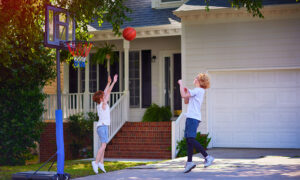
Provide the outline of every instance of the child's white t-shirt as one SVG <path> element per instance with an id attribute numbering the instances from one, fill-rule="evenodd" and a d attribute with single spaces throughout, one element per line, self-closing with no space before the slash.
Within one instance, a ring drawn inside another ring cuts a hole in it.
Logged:
<path id="1" fill-rule="evenodd" d="M 197 88 L 199 87 L 193 89 L 189 89 L 189 92 L 191 96 L 189 99 L 188 109 L 187 110 L 186 117 L 189 118 L 197 119 L 197 120 L 201 121 L 201 107 L 203 100 L 205 92 L 206 91 L 202 88 Z"/>
<path id="2" fill-rule="evenodd" d="M 103 103 L 102 102 L 99 104 L 97 104 L 97 111 L 99 119 L 97 125 L 97 127 L 103 125 L 110 125 L 110 109 L 109 104 L 107 104 L 105 109 L 104 111 L 102 107 Z"/>

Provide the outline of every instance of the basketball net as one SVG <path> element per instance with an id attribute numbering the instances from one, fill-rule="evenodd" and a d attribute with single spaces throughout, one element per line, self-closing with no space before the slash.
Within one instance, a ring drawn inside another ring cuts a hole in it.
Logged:
<path id="1" fill-rule="evenodd" d="M 83 67 L 84 69 L 86 61 L 86 57 L 87 57 L 90 51 L 93 44 L 89 42 L 80 42 L 72 41 L 74 42 L 69 42 L 68 41 L 67 46 L 71 54 L 74 58 L 74 64 L 75 68 Z"/>

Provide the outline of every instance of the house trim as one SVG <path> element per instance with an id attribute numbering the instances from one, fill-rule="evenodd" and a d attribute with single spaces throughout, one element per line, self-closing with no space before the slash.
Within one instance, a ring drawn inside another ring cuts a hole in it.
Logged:
<path id="1" fill-rule="evenodd" d="M 206 73 L 208 73 L 208 75 L 211 71 L 212 73 L 216 72 L 229 71 L 227 72 L 234 71 L 242 71 L 261 70 L 289 70 L 300 69 L 300 66 L 294 66 L 278 67 L 274 67 L 268 66 L 270 67 L 266 67 L 240 68 L 226 68 L 206 69 Z M 206 91 L 206 113 L 207 129 L 209 133 L 209 137 L 211 138 L 214 136 L 213 133 L 213 123 L 210 115 L 212 109 L 211 104 L 210 90 Z M 212 142 L 208 145 L 208 149 L 209 148 L 215 147 L 213 145 L 213 141 L 211 141 Z"/>
<path id="2" fill-rule="evenodd" d="M 186 0 L 180 0 L 172 2 L 162 2 L 162 0 L 152 0 L 151 6 L 153 7 L 151 8 L 158 9 L 173 8 L 181 7 L 180 6 L 184 3 L 188 1 Z"/>
<path id="3" fill-rule="evenodd" d="M 181 24 L 176 22 L 177 23 L 174 22 L 173 24 L 169 25 L 153 26 L 141 27 L 137 27 L 135 28 L 136 32 L 136 38 L 143 38 L 156 37 L 175 36 L 181 35 Z M 91 31 L 89 32 L 95 36 L 90 40 L 95 41 L 115 40 L 122 39 L 124 38 L 121 36 L 115 36 L 113 31 L 111 30 L 101 30 L 97 31 Z"/>
<path id="4" fill-rule="evenodd" d="M 238 10 L 231 8 L 222 8 L 212 9 L 208 12 L 202 8 L 192 10 L 180 11 L 172 11 L 176 16 L 180 17 L 182 21 L 189 22 L 191 24 L 198 23 L 196 24 L 220 23 L 224 22 L 229 23 L 227 22 L 255 21 L 259 21 L 276 19 L 299 18 L 300 16 L 300 4 L 291 4 L 287 5 L 272 5 L 263 7 L 261 11 L 265 18 L 260 18 L 256 17 L 254 18 L 251 13 L 247 12 L 247 8 L 242 8 Z"/>

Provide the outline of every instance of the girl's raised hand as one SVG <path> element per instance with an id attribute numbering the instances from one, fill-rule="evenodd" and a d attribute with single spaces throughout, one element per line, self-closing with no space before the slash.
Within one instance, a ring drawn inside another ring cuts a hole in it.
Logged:
<path id="1" fill-rule="evenodd" d="M 178 83 L 181 87 L 182 83 L 182 80 L 180 79 L 179 78 Z"/>
<path id="2" fill-rule="evenodd" d="M 117 82 L 118 78 L 118 75 L 116 73 L 114 76 L 114 82 Z"/>

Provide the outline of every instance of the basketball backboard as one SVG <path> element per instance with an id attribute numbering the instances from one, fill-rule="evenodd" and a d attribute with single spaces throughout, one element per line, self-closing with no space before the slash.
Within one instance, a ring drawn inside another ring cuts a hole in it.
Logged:
<path id="1" fill-rule="evenodd" d="M 70 16 L 69 12 L 65 9 L 56 7 L 54 6 L 48 5 L 46 6 L 45 17 L 45 33 L 44 44 L 46 47 L 55 48 L 66 48 L 62 42 L 71 41 L 75 41 L 75 23 L 74 19 Z"/>

